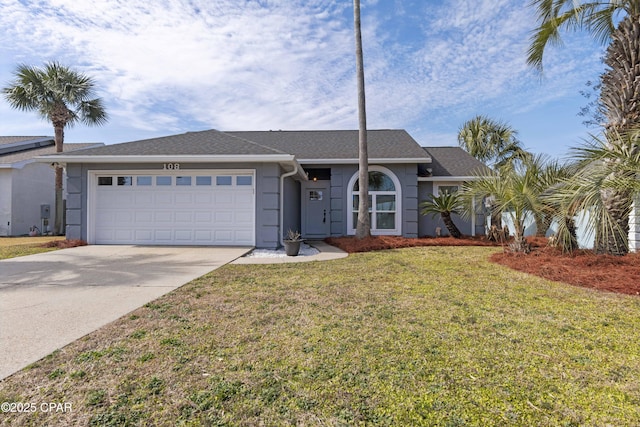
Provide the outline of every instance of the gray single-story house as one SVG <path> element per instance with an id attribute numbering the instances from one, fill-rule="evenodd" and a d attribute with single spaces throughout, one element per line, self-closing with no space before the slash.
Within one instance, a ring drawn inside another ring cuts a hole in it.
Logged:
<path id="1" fill-rule="evenodd" d="M 209 130 L 117 144 L 43 157 L 41 161 L 63 164 L 67 173 L 66 230 L 68 239 L 82 239 L 92 244 L 189 245 L 241 245 L 269 248 L 279 247 L 287 230 L 299 230 L 304 238 L 313 239 L 354 234 L 358 200 L 358 130 L 317 131 L 257 131 L 225 132 Z M 457 147 L 421 147 L 405 130 L 369 130 L 368 135 L 372 234 L 412 237 L 434 235 L 436 227 L 442 227 L 438 220 L 420 215 L 419 204 L 429 194 L 459 186 L 484 165 Z M 475 218 L 470 221 L 457 220 L 464 234 L 484 233 L 483 218 Z"/>
<path id="2" fill-rule="evenodd" d="M 43 233 L 51 230 L 55 221 L 55 194 L 54 169 L 48 164 L 37 162 L 36 158 L 40 156 L 55 153 L 54 137 L 42 136 L 0 136 L 0 236 L 16 236 L 29 234 L 32 230 Z M 63 148 L 66 152 L 104 144 L 79 143 L 81 144 L 65 144 Z"/>

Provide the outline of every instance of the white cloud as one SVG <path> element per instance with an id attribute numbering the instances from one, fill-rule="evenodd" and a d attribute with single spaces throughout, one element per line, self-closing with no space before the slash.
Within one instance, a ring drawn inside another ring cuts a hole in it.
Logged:
<path id="1" fill-rule="evenodd" d="M 305 129 L 354 128 L 357 124 L 352 11 L 350 2 L 334 0 L 157 0 L 95 0 L 88 2 L 73 0 L 0 0 L 1 71 L 12 69 L 18 61 L 37 64 L 54 58 L 96 77 L 112 119 L 109 128 L 164 134 L 211 127 L 221 129 Z M 444 0 L 440 2 L 402 1 L 363 1 L 363 26 L 369 127 L 401 127 L 438 142 L 453 137 L 458 126 L 472 114 L 508 111 L 522 114 L 569 95 L 591 77 L 599 59 L 589 44 L 571 45 L 571 53 L 553 49 L 545 60 L 546 74 L 541 81 L 524 61 L 530 32 L 535 25 L 532 10 L 516 0 Z"/>

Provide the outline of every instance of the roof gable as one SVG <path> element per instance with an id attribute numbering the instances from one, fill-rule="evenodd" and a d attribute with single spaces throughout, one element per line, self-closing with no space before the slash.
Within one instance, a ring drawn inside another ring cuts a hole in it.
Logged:
<path id="1" fill-rule="evenodd" d="M 0 155 L 8 154 L 28 150 L 36 149 L 42 147 L 53 145 L 55 144 L 53 137 L 39 136 L 0 136 Z"/>
<path id="2" fill-rule="evenodd" d="M 254 157 L 259 156 L 294 156 L 299 161 L 313 162 L 318 161 L 339 161 L 358 162 L 358 131 L 351 130 L 331 131 L 260 131 L 222 132 L 215 130 L 208 130 L 110 145 L 86 150 L 81 153 L 68 153 L 68 159 L 78 156 L 113 157 L 131 157 L 142 158 L 146 156 L 240 156 Z M 404 162 L 429 163 L 429 156 L 405 130 L 373 130 L 368 132 L 369 159 Z"/>
<path id="3" fill-rule="evenodd" d="M 357 160 L 359 156 L 359 130 L 319 130 L 317 131 L 243 131 L 226 133 L 263 144 L 294 155 L 298 160 L 310 162 L 320 160 Z M 405 130 L 367 130 L 368 158 L 373 159 L 414 159 L 421 162 L 429 162 L 429 157 L 414 139 Z"/>
<path id="4" fill-rule="evenodd" d="M 11 152 L 6 154 L 0 154 L 0 167 L 12 167 L 21 164 L 25 164 L 25 162 L 34 161 L 36 157 L 54 154 L 56 153 L 56 146 L 53 144 L 35 148 Z M 63 153 L 68 154 L 72 152 L 81 151 L 93 147 L 103 146 L 103 143 L 67 143 L 63 145 Z"/>
<path id="5" fill-rule="evenodd" d="M 491 170 L 484 164 L 459 147 L 423 147 L 426 152 L 430 154 L 432 161 L 430 166 L 431 170 L 431 176 L 436 177 L 463 177 L 476 176 Z"/>
<path id="6" fill-rule="evenodd" d="M 215 130 L 206 130 L 208 131 L 192 132 L 169 136 L 109 145 L 87 150 L 76 154 L 84 156 L 134 156 L 191 155 L 280 155 L 285 153 L 269 147 Z M 72 155 L 77 153 L 68 153 Z"/>

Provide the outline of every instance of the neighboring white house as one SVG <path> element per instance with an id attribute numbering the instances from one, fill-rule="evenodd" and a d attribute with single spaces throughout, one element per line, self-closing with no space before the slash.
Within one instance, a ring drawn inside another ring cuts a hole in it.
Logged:
<path id="1" fill-rule="evenodd" d="M 635 199 L 634 204 L 629 217 L 629 248 L 631 252 L 638 252 L 640 249 L 640 197 Z M 579 215 L 575 217 L 576 231 L 579 247 L 585 249 L 593 249 L 595 234 L 594 229 L 588 226 L 588 212 L 584 215 Z M 525 221 L 525 236 L 531 236 L 536 234 L 536 226 L 532 215 L 528 215 Z M 511 218 L 508 214 L 503 213 L 502 218 L 504 224 L 508 226 L 511 233 L 513 234 L 515 230 Z M 557 223 L 553 222 L 547 232 L 547 236 L 551 236 L 557 232 Z M 488 227 L 488 219 L 486 225 Z"/>
<path id="2" fill-rule="evenodd" d="M 54 223 L 54 211 L 55 195 L 54 170 L 51 165 L 36 162 L 35 157 L 56 152 L 53 137 L 39 136 L 0 136 L 0 236 L 15 236 L 28 234 L 35 227 L 42 232 L 51 231 Z M 65 152 L 102 145 L 95 144 L 64 144 Z"/>
<path id="3" fill-rule="evenodd" d="M 637 197 L 634 202 L 634 204 L 630 215 L 629 222 L 629 247 L 632 252 L 636 252 L 640 250 L 640 197 Z"/>

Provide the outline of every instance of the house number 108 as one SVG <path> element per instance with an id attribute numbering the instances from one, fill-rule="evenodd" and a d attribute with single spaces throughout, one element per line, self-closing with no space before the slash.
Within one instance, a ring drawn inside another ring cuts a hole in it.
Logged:
<path id="1" fill-rule="evenodd" d="M 166 163 L 164 164 L 163 165 L 163 170 L 179 170 L 180 168 L 180 164 L 178 163 Z"/>

